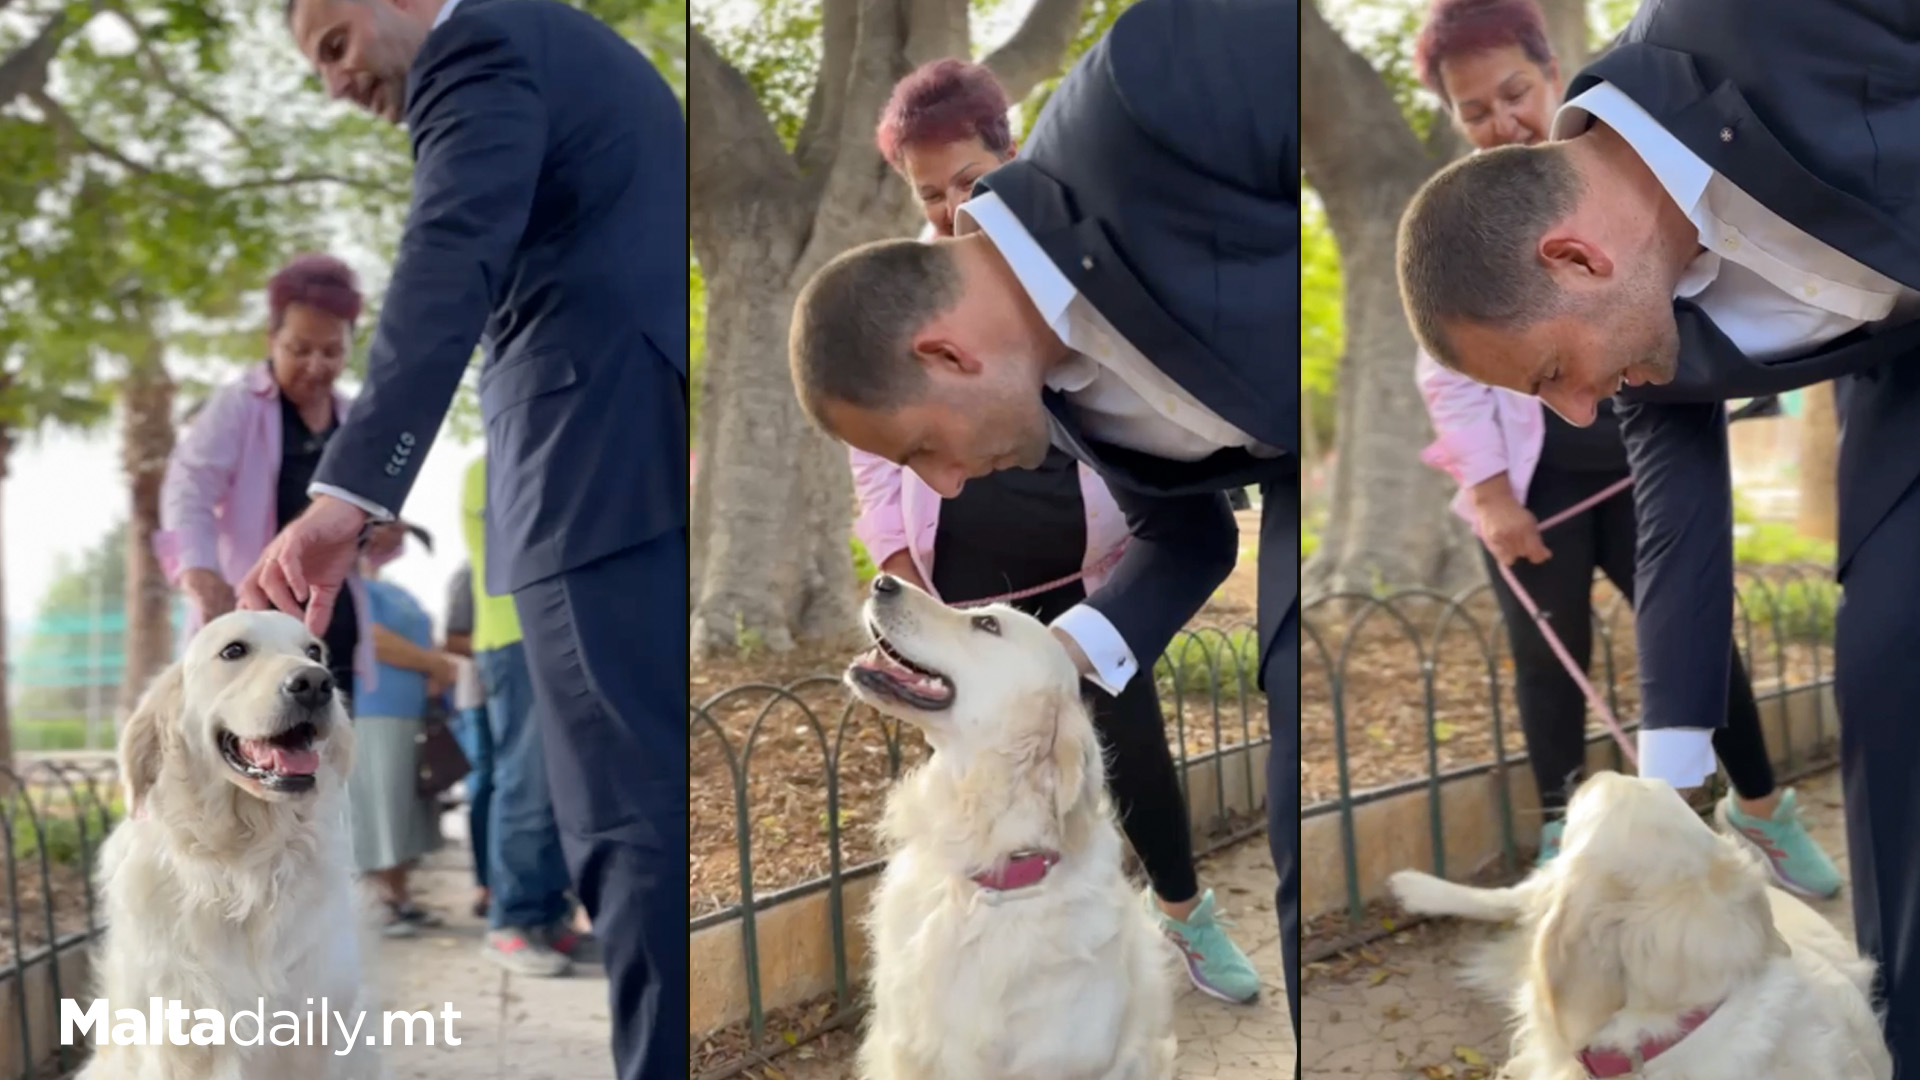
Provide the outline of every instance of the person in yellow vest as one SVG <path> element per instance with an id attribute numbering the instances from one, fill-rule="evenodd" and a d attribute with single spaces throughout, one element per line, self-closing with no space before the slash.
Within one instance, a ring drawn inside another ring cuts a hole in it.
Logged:
<path id="1" fill-rule="evenodd" d="M 486 831 L 486 866 L 490 905 L 484 954 L 510 971 L 545 978 L 566 974 L 583 940 L 570 921 L 573 905 L 551 800 L 532 683 L 513 597 L 488 595 L 485 585 L 484 519 L 486 499 L 486 458 L 474 460 L 466 472 L 462 502 L 462 522 L 470 560 L 473 609 L 471 644 L 486 698 L 485 713 L 491 734 L 493 782 Z"/>

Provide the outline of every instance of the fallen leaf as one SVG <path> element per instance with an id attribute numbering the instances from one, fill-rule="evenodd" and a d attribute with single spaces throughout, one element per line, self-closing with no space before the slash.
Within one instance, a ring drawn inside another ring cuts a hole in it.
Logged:
<path id="1" fill-rule="evenodd" d="M 1456 725 L 1442 721 L 1436 721 L 1433 726 L 1433 733 L 1436 742 L 1445 743 L 1454 738 L 1458 730 Z"/>
<path id="2" fill-rule="evenodd" d="M 1465 1046 L 1456 1046 L 1453 1051 L 1456 1058 L 1463 1063 L 1474 1066 L 1485 1066 L 1487 1062 L 1486 1058 L 1473 1048 Z"/>

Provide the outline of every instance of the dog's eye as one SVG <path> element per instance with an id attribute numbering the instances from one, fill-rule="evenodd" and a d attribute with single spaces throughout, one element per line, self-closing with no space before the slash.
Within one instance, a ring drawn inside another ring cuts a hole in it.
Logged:
<path id="1" fill-rule="evenodd" d="M 996 618 L 990 615 L 979 615 L 972 618 L 972 624 L 974 628 L 998 636 L 1000 632 L 1000 627 Z"/>
<path id="2" fill-rule="evenodd" d="M 219 654 L 220 658 L 227 661 L 236 661 L 245 657 L 247 653 L 247 647 L 245 643 L 236 641 L 229 644 L 223 648 Z"/>
<path id="3" fill-rule="evenodd" d="M 318 643 L 308 645 L 306 649 L 306 655 L 312 660 L 316 662 L 323 662 L 324 656 L 322 647 Z"/>

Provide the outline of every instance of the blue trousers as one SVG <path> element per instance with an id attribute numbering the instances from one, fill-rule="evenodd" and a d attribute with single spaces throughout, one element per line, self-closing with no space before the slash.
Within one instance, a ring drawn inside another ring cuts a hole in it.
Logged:
<path id="1" fill-rule="evenodd" d="M 476 883 L 483 888 L 489 888 L 489 864 L 488 845 L 493 786 L 493 747 L 487 712 L 485 706 L 462 710 L 453 728 L 472 769 L 466 779 L 469 808 L 469 830 Z"/>
<path id="2" fill-rule="evenodd" d="M 521 622 L 561 845 L 577 893 L 587 908 L 606 960 L 617 1080 L 681 1080 L 688 1063 L 688 726 L 688 540 L 684 527 L 577 569 L 519 588 L 514 595 Z"/>
<path id="3" fill-rule="evenodd" d="M 535 706 L 533 686 L 522 642 L 475 654 L 487 697 L 487 714 L 493 758 L 493 775 L 488 847 L 491 899 L 489 923 L 494 929 L 542 927 L 564 918 L 570 911 L 568 870 L 561 852 Z"/>

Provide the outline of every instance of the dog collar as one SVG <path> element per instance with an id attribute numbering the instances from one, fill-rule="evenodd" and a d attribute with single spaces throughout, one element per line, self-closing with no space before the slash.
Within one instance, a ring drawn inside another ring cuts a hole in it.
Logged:
<path id="1" fill-rule="evenodd" d="M 1717 1010 L 1717 1006 L 1692 1011 L 1681 1018 L 1679 1032 L 1669 1037 L 1646 1040 L 1628 1052 L 1613 1050 L 1597 1050 L 1590 1046 L 1581 1050 L 1576 1056 L 1585 1069 L 1588 1076 L 1597 1080 L 1635 1075 L 1648 1063 L 1678 1044 L 1707 1021 Z"/>
<path id="2" fill-rule="evenodd" d="M 1061 858 L 1058 852 L 1043 850 L 1016 851 L 994 869 L 972 875 L 970 879 L 990 895 L 1027 889 L 1040 884 Z"/>

